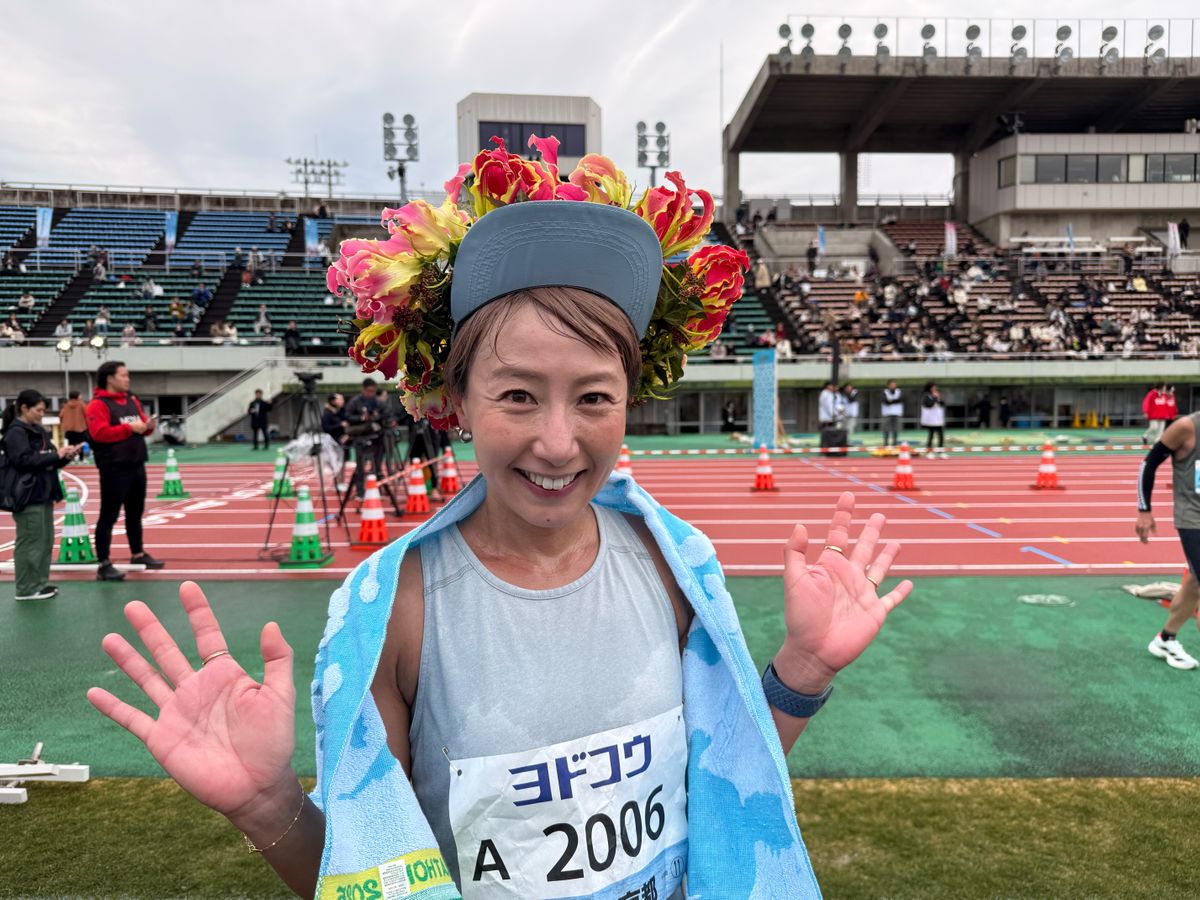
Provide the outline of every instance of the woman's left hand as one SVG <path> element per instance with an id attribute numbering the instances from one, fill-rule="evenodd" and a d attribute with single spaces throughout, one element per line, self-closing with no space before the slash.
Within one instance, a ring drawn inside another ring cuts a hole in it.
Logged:
<path id="1" fill-rule="evenodd" d="M 786 640 L 775 660 L 775 668 L 783 682 L 797 691 L 818 693 L 836 673 L 857 658 L 876 636 L 888 614 L 911 592 L 913 582 L 905 580 L 881 597 L 877 590 L 899 550 L 899 543 L 888 542 L 876 557 L 875 553 L 886 518 L 881 514 L 872 514 L 851 550 L 848 537 L 856 498 L 850 491 L 841 494 L 822 549 L 814 565 L 807 564 L 808 533 L 804 525 L 797 524 L 785 547 L 784 577 Z"/>

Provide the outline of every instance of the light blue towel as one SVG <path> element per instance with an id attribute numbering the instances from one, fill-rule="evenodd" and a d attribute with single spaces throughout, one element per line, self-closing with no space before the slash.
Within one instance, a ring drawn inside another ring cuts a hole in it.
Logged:
<path id="1" fill-rule="evenodd" d="M 628 476 L 613 474 L 595 500 L 602 506 L 643 517 L 695 612 L 683 659 L 684 712 L 688 739 L 688 897 L 697 900 L 813 898 L 821 896 L 796 822 L 793 794 L 780 742 L 711 542 L 706 536 L 662 507 Z M 487 489 L 479 476 L 429 521 L 364 561 L 331 596 L 328 623 L 318 651 L 311 697 L 316 728 L 318 785 L 312 799 L 326 812 L 326 839 L 318 897 L 339 900 L 377 896 L 390 879 L 407 878 L 411 890 L 426 900 L 460 897 L 439 861 L 433 836 L 403 770 L 388 750 L 384 727 L 369 690 L 382 647 L 402 557 L 412 542 L 465 518 L 481 504 Z"/>

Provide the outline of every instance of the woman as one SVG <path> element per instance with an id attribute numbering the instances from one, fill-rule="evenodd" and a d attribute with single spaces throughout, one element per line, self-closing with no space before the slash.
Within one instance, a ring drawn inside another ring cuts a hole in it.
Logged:
<path id="1" fill-rule="evenodd" d="M 946 458 L 946 453 L 944 449 L 944 435 L 945 413 L 944 403 L 937 385 L 933 382 L 927 382 L 922 397 L 922 406 L 920 420 L 921 425 L 927 429 L 927 443 L 926 456 L 932 459 L 935 455 L 934 445 L 936 436 L 937 454 L 940 458 Z"/>
<path id="2" fill-rule="evenodd" d="M 34 389 L 23 390 L 7 407 L 2 416 L 4 451 L 15 482 L 19 486 L 16 496 L 22 505 L 12 511 L 17 533 L 14 551 L 16 600 L 23 601 L 50 599 L 57 595 L 58 588 L 48 583 L 54 539 L 54 504 L 63 499 L 57 471 L 75 457 L 78 448 L 72 444 L 56 449 L 41 424 L 46 408 L 45 398 Z"/>
<path id="3" fill-rule="evenodd" d="M 183 788 L 230 819 L 295 891 L 332 897 L 339 885 L 394 883 L 447 896 L 509 896 L 674 896 L 686 875 L 688 893 L 725 897 L 818 895 L 795 819 L 783 755 L 828 696 L 832 675 L 859 655 L 912 584 L 875 595 L 898 549 L 890 543 L 874 558 L 883 516 L 872 516 L 853 550 L 848 547 L 853 495 L 843 495 L 815 565 L 806 565 L 807 530 L 798 524 L 784 549 L 786 641 L 759 683 L 709 540 L 664 510 L 626 475 L 613 475 L 631 402 L 668 391 L 683 354 L 712 340 L 740 287 L 745 254 L 728 248 L 702 248 L 680 269 L 663 270 L 663 259 L 696 246 L 711 222 L 711 198 L 700 191 L 698 215 L 677 172 L 630 211 L 628 183 L 609 161 L 589 155 L 566 185 L 558 180 L 553 139 L 538 142 L 543 162 L 522 161 L 500 147 L 477 156 L 471 189 L 477 220 L 455 206 L 467 169 L 451 182 L 440 210 L 417 201 L 385 215 L 392 242 L 346 241 L 329 280 L 357 295 L 360 332 L 353 351 L 368 371 L 405 363 L 400 389 L 407 409 L 442 431 L 457 425 L 472 435 L 481 474 L 434 519 L 368 560 L 333 596 L 313 687 L 322 781 L 312 801 L 304 796 L 291 769 L 294 698 L 290 649 L 274 623 L 263 628 L 264 684 L 258 685 L 229 657 L 216 620 L 197 585 L 180 588 L 203 662 L 196 673 L 144 603 L 129 604 L 126 614 L 165 672 L 162 680 L 122 636 L 107 635 L 103 647 L 161 709 L 156 720 L 94 687 L 88 699 L 142 740 Z M 384 281 L 407 266 L 431 271 L 376 309 Z M 683 329 L 653 315 L 660 288 L 663 307 Z M 769 836 L 772 860 L 760 862 L 754 850 Z M 676 291 L 693 284 L 704 299 Z"/>

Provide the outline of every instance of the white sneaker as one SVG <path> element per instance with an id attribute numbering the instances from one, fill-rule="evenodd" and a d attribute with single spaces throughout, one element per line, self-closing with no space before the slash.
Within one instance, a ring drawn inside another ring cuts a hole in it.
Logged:
<path id="1" fill-rule="evenodd" d="M 945 450 L 941 450 L 938 454 L 938 458 L 943 459 L 948 458 L 948 454 Z"/>
<path id="2" fill-rule="evenodd" d="M 18 601 L 30 601 L 45 600 L 54 598 L 58 593 L 57 589 L 51 589 L 47 587 L 41 589 L 33 594 L 25 595 L 16 595 L 15 598 Z"/>
<path id="3" fill-rule="evenodd" d="M 1181 644 L 1176 638 L 1165 642 L 1158 633 L 1148 646 L 1148 651 L 1155 657 L 1166 660 L 1171 667 L 1183 670 L 1195 669 L 1200 663 L 1183 649 Z"/>

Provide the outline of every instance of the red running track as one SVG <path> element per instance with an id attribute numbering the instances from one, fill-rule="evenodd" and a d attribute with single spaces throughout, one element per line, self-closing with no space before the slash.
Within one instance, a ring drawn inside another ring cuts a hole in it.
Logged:
<path id="1" fill-rule="evenodd" d="M 1063 491 L 1032 491 L 1039 457 L 974 456 L 937 460 L 914 459 L 916 490 L 892 492 L 893 459 L 776 458 L 773 462 L 778 492 L 752 493 L 756 457 L 741 458 L 637 458 L 634 476 L 665 506 L 710 536 L 728 575 L 775 575 L 781 572 L 782 545 L 796 522 L 805 523 L 815 544 L 822 540 L 830 511 L 842 490 L 853 490 L 858 498 L 856 523 L 877 511 L 889 516 L 885 536 L 903 544 L 893 573 L 900 576 L 1038 574 L 1179 574 L 1184 561 L 1171 521 L 1171 496 L 1165 476 L 1156 494 L 1159 535 L 1143 546 L 1133 534 L 1137 474 L 1141 457 L 1104 455 L 1059 457 L 1058 469 Z M 344 529 L 333 523 L 334 564 L 319 570 L 281 570 L 262 550 L 271 503 L 265 496 L 273 474 L 271 464 L 184 466 L 183 481 L 192 498 L 173 502 L 150 500 L 145 521 L 147 548 L 169 564 L 159 573 L 138 572 L 134 578 L 275 579 L 342 578 L 366 554 L 349 549 Z M 94 525 L 98 506 L 95 468 L 74 466 L 66 471 L 84 487 L 86 520 Z M 276 555 L 287 552 L 295 501 L 283 501 L 271 541 Z M 0 517 L 0 574 L 10 579 L 14 530 L 10 516 Z M 427 518 L 388 516 L 389 535 L 397 538 Z M 162 479 L 162 466 L 150 466 L 149 479 L 154 494 Z M 115 563 L 128 559 L 122 536 L 114 540 Z M 60 572 L 56 577 L 91 579 L 90 569 Z M 462 476 L 468 479 L 476 472 L 472 463 L 459 463 Z M 338 496 L 329 492 L 330 512 L 336 511 Z M 357 512 L 351 512 L 352 533 L 357 534 Z"/>

